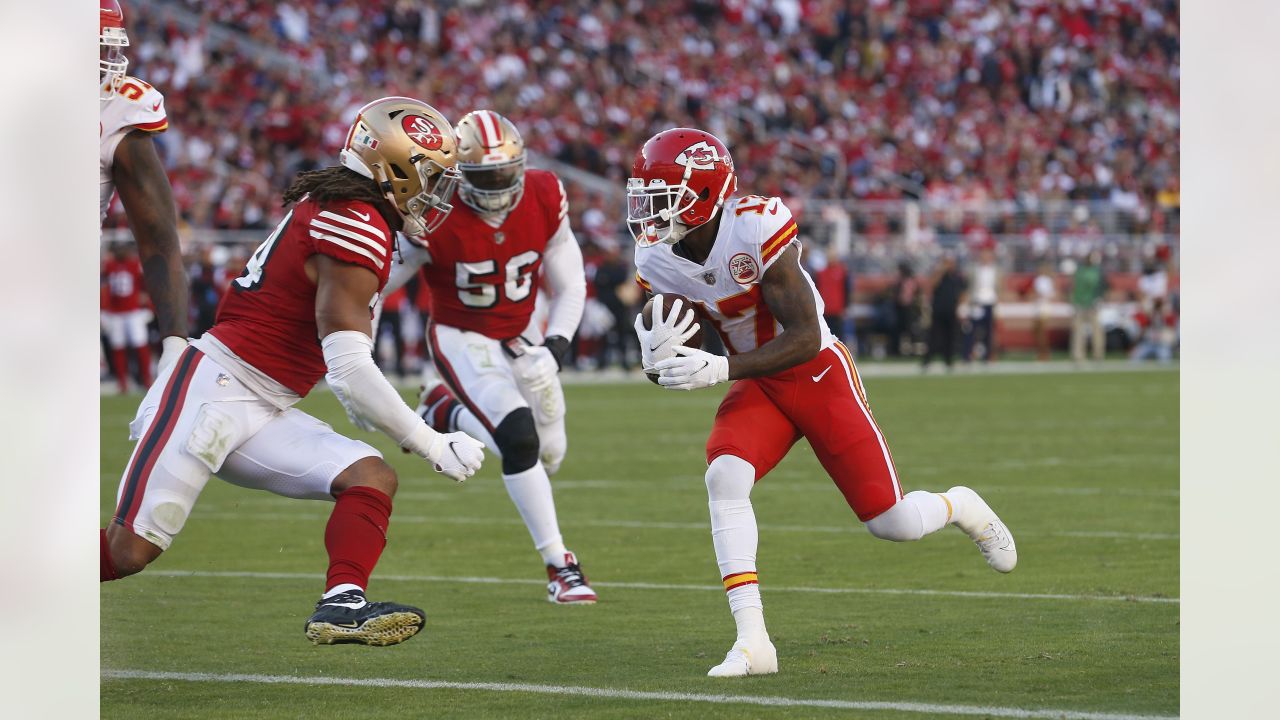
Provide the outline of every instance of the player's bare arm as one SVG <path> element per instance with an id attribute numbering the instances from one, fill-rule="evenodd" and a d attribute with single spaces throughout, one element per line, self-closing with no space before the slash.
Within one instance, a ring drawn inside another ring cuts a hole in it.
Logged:
<path id="1" fill-rule="evenodd" d="M 784 330 L 774 338 L 757 349 L 729 357 L 728 363 L 728 379 L 733 380 L 752 377 L 769 376 L 807 362 L 815 357 L 821 349 L 821 333 L 818 314 L 812 291 L 802 274 L 799 262 L 800 253 L 797 244 L 782 252 L 777 261 L 764 274 L 760 282 L 764 302 Z"/>
<path id="2" fill-rule="evenodd" d="M 176 209 L 170 185 L 149 133 L 136 130 L 127 134 L 116 149 L 112 169 L 112 179 L 125 210 L 136 242 L 143 269 L 145 286 L 154 304 L 160 336 L 186 339 L 189 289 L 176 231 Z"/>
<path id="3" fill-rule="evenodd" d="M 334 332 L 355 331 L 372 336 L 372 322 L 369 309 L 369 302 L 378 292 L 378 277 L 367 268 L 344 262 L 328 256 L 318 254 L 310 257 L 305 266 L 308 278 L 317 284 L 316 301 L 316 321 L 319 339 L 323 339 Z"/>

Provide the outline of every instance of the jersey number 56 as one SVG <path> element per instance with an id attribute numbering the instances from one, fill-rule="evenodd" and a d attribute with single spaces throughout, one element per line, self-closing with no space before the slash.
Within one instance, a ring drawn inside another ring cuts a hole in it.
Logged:
<path id="1" fill-rule="evenodd" d="M 517 303 L 529 297 L 534 287 L 533 269 L 541 257 L 538 252 L 530 250 L 511 257 L 505 264 L 500 279 L 497 262 L 491 259 L 478 262 L 457 262 L 455 268 L 459 299 L 465 306 L 473 308 L 492 308 L 499 302 L 499 286 L 509 302 Z"/>

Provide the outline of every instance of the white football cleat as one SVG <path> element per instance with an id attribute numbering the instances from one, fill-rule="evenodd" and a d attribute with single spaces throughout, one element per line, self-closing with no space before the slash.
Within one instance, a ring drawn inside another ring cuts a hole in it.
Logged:
<path id="1" fill-rule="evenodd" d="M 1017 553 L 1014 538 L 1007 527 L 981 497 L 972 489 L 962 486 L 950 488 L 948 494 L 960 495 L 962 499 L 961 514 L 954 523 L 974 541 L 991 567 L 1002 573 L 1011 572 L 1017 565 Z"/>
<path id="2" fill-rule="evenodd" d="M 723 662 L 709 670 L 707 674 L 710 677 L 737 677 L 778 673 L 778 661 L 775 647 L 766 636 L 752 640 L 739 638 L 727 654 Z"/>

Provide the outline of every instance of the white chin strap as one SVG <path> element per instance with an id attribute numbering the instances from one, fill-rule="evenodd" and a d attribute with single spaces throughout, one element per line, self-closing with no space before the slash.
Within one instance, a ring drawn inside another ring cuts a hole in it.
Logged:
<path id="1" fill-rule="evenodd" d="M 689 231 L 689 227 L 676 219 L 672 219 L 670 229 L 668 234 L 661 242 L 669 244 L 674 244 L 680 241 Z"/>

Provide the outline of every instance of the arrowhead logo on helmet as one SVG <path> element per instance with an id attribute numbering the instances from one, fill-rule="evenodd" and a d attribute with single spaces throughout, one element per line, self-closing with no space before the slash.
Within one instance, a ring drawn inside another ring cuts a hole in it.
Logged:
<path id="1" fill-rule="evenodd" d="M 697 170 L 713 170 L 716 163 L 722 160 L 716 148 L 705 141 L 701 141 L 684 149 L 673 161 L 677 164 Z"/>

